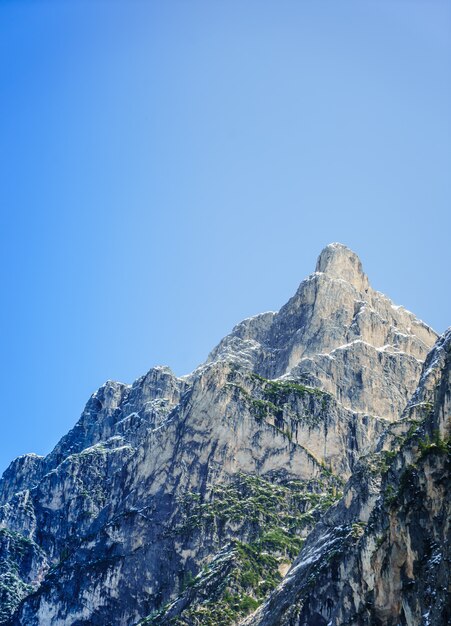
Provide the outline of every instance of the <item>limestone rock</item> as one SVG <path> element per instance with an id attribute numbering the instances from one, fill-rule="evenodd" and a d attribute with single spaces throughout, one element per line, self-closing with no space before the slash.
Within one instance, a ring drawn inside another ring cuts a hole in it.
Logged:
<path id="1" fill-rule="evenodd" d="M 330 539 L 323 515 L 341 496 L 345 480 L 350 479 L 343 501 L 325 518 L 337 526 L 337 542 L 346 537 L 349 524 L 369 521 L 380 493 L 381 473 L 370 468 L 404 436 L 414 420 L 423 419 L 448 354 L 444 342 L 425 359 L 437 336 L 429 327 L 370 287 L 357 255 L 341 244 L 331 244 L 321 253 L 315 270 L 280 311 L 267 313 L 242 321 L 213 351 L 206 362 L 189 375 L 178 379 L 168 368 L 156 367 L 130 385 L 109 381 L 92 395 L 76 425 L 45 459 L 30 455 L 14 460 L 0 482 L 0 530 L 6 538 L 0 548 L 7 576 L 16 576 L 2 606 L 3 624 L 30 626 L 98 625 L 129 626 L 142 622 L 153 626 L 231 624 L 248 614 L 281 583 L 266 607 L 284 597 L 297 598 L 295 586 L 300 560 L 284 576 L 306 539 L 307 554 L 319 554 Z M 267 609 L 252 619 L 273 615 Z M 404 409 L 413 392 L 421 376 L 420 386 Z M 404 448 L 406 460 L 415 453 Z M 18 552 L 27 555 L 25 567 Z"/>
<path id="2" fill-rule="evenodd" d="M 341 244 L 331 244 L 321 252 L 316 267 L 316 272 L 301 283 L 294 297 L 277 313 L 269 313 L 241 322 L 210 354 L 209 361 L 231 360 L 268 378 L 284 377 L 289 379 L 309 381 L 334 393 L 354 410 L 393 420 L 397 418 L 416 386 L 423 362 L 437 337 L 433 330 L 403 308 L 395 305 L 385 296 L 371 288 L 357 255 Z M 403 380 L 397 378 L 402 372 Z"/>
<path id="3" fill-rule="evenodd" d="M 253 615 L 242 622 L 242 626 L 330 625 L 369 626 L 380 624 L 390 626 L 395 624 L 441 626 L 451 620 L 450 575 L 449 563 L 451 558 L 449 525 L 451 506 L 449 486 L 450 466 L 451 403 L 451 328 L 439 340 L 427 360 L 420 383 L 406 411 L 403 426 L 404 436 L 400 437 L 398 427 L 383 437 L 384 448 L 360 465 L 346 487 L 343 499 L 333 507 L 310 535 L 301 553 L 282 583 L 269 598 Z M 423 415 L 417 412 L 412 420 L 412 409 L 419 406 L 420 397 Z"/>

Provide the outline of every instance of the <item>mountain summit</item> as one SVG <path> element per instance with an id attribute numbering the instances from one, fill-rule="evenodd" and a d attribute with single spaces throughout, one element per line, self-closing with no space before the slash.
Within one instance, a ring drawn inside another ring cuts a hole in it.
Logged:
<path id="1" fill-rule="evenodd" d="M 420 373 L 422 363 L 437 337 L 433 330 L 405 309 L 395 305 L 385 296 L 371 288 L 358 256 L 343 244 L 333 243 L 325 247 L 318 259 L 315 272 L 301 283 L 295 295 L 276 313 L 267 313 L 243 321 L 210 354 L 209 361 L 228 360 L 252 369 L 264 377 L 301 379 L 308 384 L 321 387 L 332 393 L 349 408 L 394 420 L 408 400 Z"/>
<path id="2" fill-rule="evenodd" d="M 393 548 L 395 540 L 386 532 L 388 503 L 372 527 L 368 522 L 385 486 L 396 491 L 403 480 L 402 466 L 418 453 L 421 435 L 430 462 L 446 448 L 449 336 L 439 338 L 427 325 L 371 287 L 356 254 L 336 242 L 322 250 L 314 272 L 303 281 L 292 298 L 279 311 L 261 314 L 241 322 L 213 349 L 206 362 L 189 375 L 178 379 L 169 368 L 156 367 L 130 385 L 109 381 L 91 396 L 78 422 L 46 458 L 28 454 L 13 461 L 0 480 L 0 623 L 12 626 L 131 626 L 135 624 L 158 626 L 231 626 L 246 618 L 249 624 L 383 625 L 419 623 L 399 615 L 415 615 L 434 606 L 432 626 L 440 626 L 442 594 L 433 601 L 421 587 L 421 602 L 414 607 L 408 594 L 410 574 L 400 573 Z M 309 595 L 313 572 L 305 566 L 320 554 L 346 572 L 343 553 L 367 564 L 369 556 L 355 547 L 362 536 L 371 547 L 381 540 L 397 586 L 397 601 L 387 600 L 388 588 L 374 578 L 370 594 L 368 566 L 356 571 L 353 588 L 359 590 L 350 604 L 345 580 L 331 588 L 328 581 L 338 581 L 335 570 L 321 569 L 316 577 L 321 596 Z M 437 476 L 425 467 L 421 494 L 440 488 L 445 465 L 436 457 Z M 435 536 L 429 553 L 443 557 L 443 527 L 428 521 L 425 527 Z M 443 588 L 445 576 L 433 567 L 437 587 Z M 403 524 L 408 512 L 400 503 L 399 514 Z M 341 551 L 327 550 L 329 538 Z M 437 429 L 437 442 L 424 443 Z M 413 568 L 417 557 L 405 549 Z M 437 511 L 441 505 L 436 498 L 429 505 Z"/>
<path id="3" fill-rule="evenodd" d="M 338 243 L 332 243 L 325 247 L 318 258 L 316 266 L 316 272 L 325 273 L 331 278 L 343 279 L 354 286 L 360 292 L 365 291 L 369 286 L 368 280 L 363 271 L 362 264 L 358 256 L 351 250 L 342 244 Z"/>

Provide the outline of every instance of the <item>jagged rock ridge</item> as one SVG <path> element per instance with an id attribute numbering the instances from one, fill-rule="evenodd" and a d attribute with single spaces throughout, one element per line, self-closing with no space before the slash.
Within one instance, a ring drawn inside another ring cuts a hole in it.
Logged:
<path id="1" fill-rule="evenodd" d="M 371 288 L 357 255 L 341 244 L 331 244 L 324 249 L 319 257 L 315 272 L 301 283 L 296 293 L 278 313 L 268 313 L 243 321 L 211 353 L 209 361 L 232 360 L 268 378 L 280 377 L 300 379 L 331 392 L 345 405 L 357 411 L 396 420 L 414 389 L 420 373 L 422 363 L 436 338 L 435 332 L 405 309 L 394 305 L 387 297 Z"/>
<path id="2" fill-rule="evenodd" d="M 302 282 L 294 297 L 277 313 L 268 313 L 243 321 L 212 352 L 206 364 L 180 380 L 166 368 L 154 368 L 131 386 L 109 381 L 91 397 L 77 425 L 46 458 L 27 455 L 15 461 L 5 473 L 0 484 L 0 527 L 4 529 L 0 586 L 4 623 L 34 625 L 99 624 L 132 625 L 143 619 L 152 624 L 231 624 L 254 609 L 280 583 L 302 544 L 326 509 L 340 497 L 344 481 L 355 469 L 356 463 L 400 412 L 415 389 L 424 359 L 437 337 L 429 327 L 370 287 L 356 254 L 340 244 L 331 244 L 320 254 L 315 273 Z M 27 559 L 20 561 L 15 544 L 26 542 Z"/>

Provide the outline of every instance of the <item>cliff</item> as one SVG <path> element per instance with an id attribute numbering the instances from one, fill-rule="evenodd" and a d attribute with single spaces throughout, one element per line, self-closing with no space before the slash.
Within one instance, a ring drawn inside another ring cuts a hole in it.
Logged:
<path id="1" fill-rule="evenodd" d="M 252 623 L 277 623 L 277 619 L 300 619 L 293 606 L 308 606 L 299 591 L 302 559 L 328 541 L 325 520 L 346 542 L 350 531 L 362 538 L 386 478 L 377 460 L 402 470 L 407 462 L 394 443 L 407 435 L 429 400 L 418 400 L 438 374 L 435 364 L 422 372 L 423 363 L 438 337 L 427 325 L 371 288 L 357 255 L 341 244 L 331 244 L 320 253 L 315 272 L 302 282 L 292 299 L 277 313 L 266 313 L 241 322 L 212 352 L 206 362 L 189 375 L 179 379 L 167 368 L 155 367 L 131 386 L 109 381 L 91 397 L 77 424 L 45 459 L 31 454 L 13 461 L 0 482 L 0 526 L 2 530 L 0 582 L 1 623 L 33 626 L 165 624 L 235 624 L 249 614 Z M 306 620 L 325 612 L 313 606 Z M 402 413 L 413 393 L 417 400 Z M 389 473 L 393 488 L 399 476 Z M 318 595 L 317 601 L 327 603 L 327 595 Z M 442 447 L 443 432 L 435 442 Z"/>

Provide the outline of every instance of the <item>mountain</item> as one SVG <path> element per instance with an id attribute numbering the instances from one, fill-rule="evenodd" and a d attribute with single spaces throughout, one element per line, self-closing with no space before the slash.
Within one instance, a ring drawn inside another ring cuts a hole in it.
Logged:
<path id="1" fill-rule="evenodd" d="M 450 477 L 451 431 L 451 328 L 439 340 L 428 357 L 417 389 L 398 422 L 387 429 L 379 441 L 374 452 L 360 462 L 345 489 L 343 497 L 316 526 L 287 576 L 265 604 L 243 622 L 243 626 L 296 625 L 336 626 L 341 625 L 371 626 L 376 625 L 441 626 L 451 623 L 451 582 L 450 577 L 451 547 L 450 525 L 451 515 Z"/>
<path id="2" fill-rule="evenodd" d="M 404 499 L 391 499 L 392 509 L 378 503 L 396 492 L 414 455 L 442 462 L 449 432 L 434 421 L 437 387 L 446 378 L 442 364 L 450 337 L 439 338 L 427 325 L 371 287 L 357 255 L 341 244 L 331 244 L 321 252 L 315 270 L 282 309 L 242 321 L 211 353 L 206 362 L 189 375 L 178 379 L 167 367 L 156 367 L 130 385 L 108 381 L 90 398 L 78 422 L 46 458 L 28 454 L 13 461 L 0 480 L 0 623 L 14 625 L 219 625 L 236 624 L 245 618 L 248 624 L 326 624 L 331 616 L 331 624 L 396 624 L 396 608 L 411 579 L 399 574 L 394 603 L 389 605 L 376 572 L 371 586 L 367 552 L 360 554 L 372 536 L 368 519 L 374 519 L 383 566 L 380 578 L 395 576 L 397 563 L 384 515 L 393 510 L 405 525 L 410 511 Z M 307 566 L 315 555 L 326 555 L 329 538 L 342 546 L 330 561 L 339 565 L 343 580 L 326 568 L 317 566 L 317 579 Z M 443 531 L 432 518 L 440 503 L 432 500 L 427 532 L 438 534 L 431 551 L 443 546 Z M 378 621 L 352 622 L 359 611 L 372 620 L 379 605 L 387 607 L 387 614 L 376 613 Z M 450 407 L 442 402 L 437 410 L 448 424 Z M 351 577 L 355 562 L 366 564 Z M 419 489 L 429 489 L 425 474 Z M 437 470 L 444 480 L 446 465 Z M 353 592 L 355 611 L 348 606 Z M 426 570 L 422 579 L 426 589 L 428 577 Z"/>

